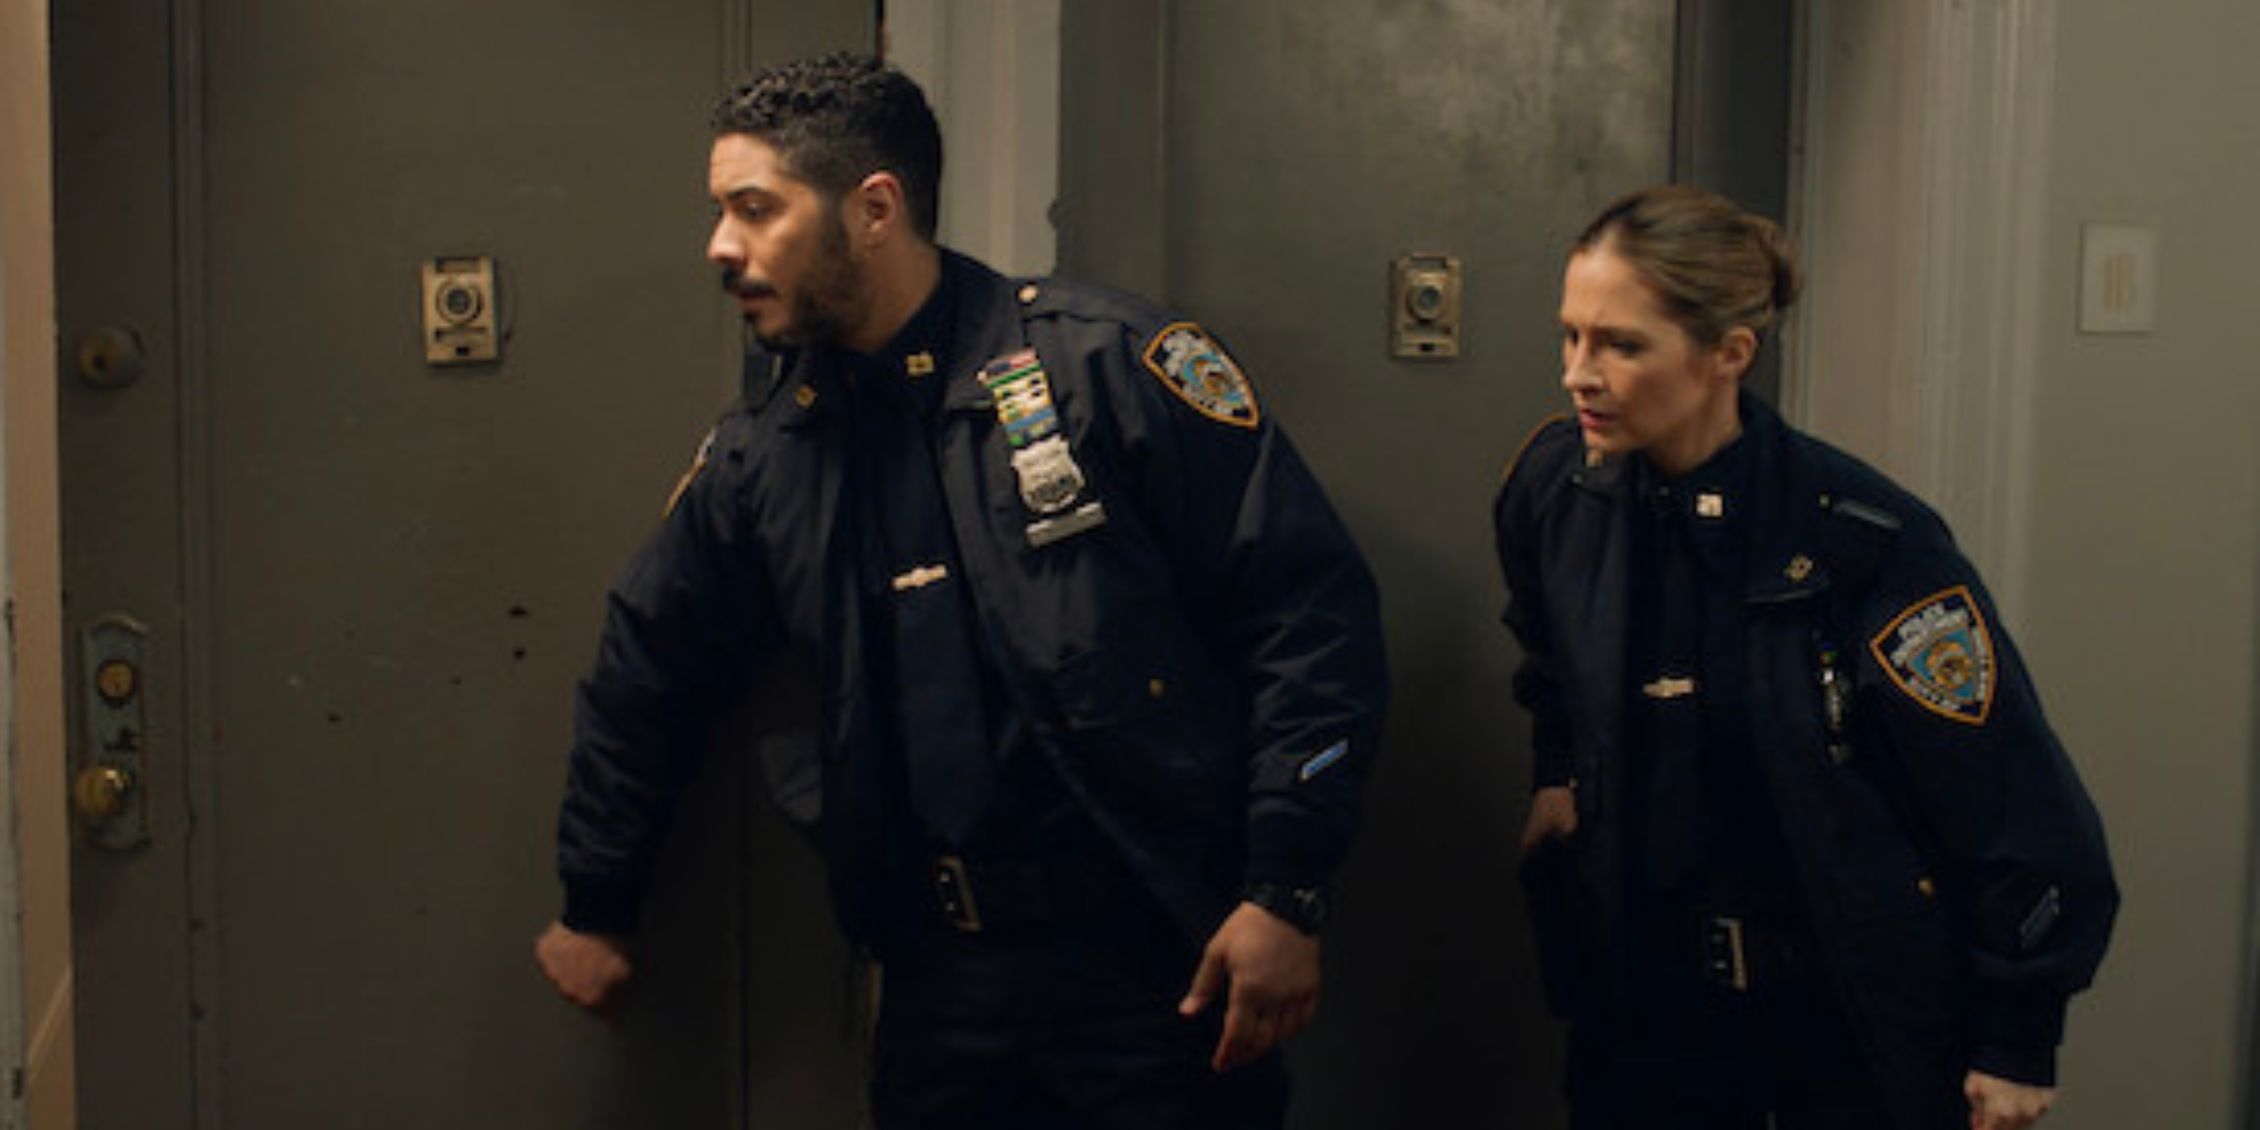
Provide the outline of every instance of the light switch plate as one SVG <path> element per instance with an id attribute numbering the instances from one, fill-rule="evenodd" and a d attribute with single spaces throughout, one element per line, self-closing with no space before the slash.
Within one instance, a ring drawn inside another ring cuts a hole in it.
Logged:
<path id="1" fill-rule="evenodd" d="M 2088 224 L 2082 228 L 2082 261 L 2079 330 L 2085 334 L 2144 333 L 2154 330 L 2157 304 L 2157 242 L 2155 229 L 2120 225 Z"/>

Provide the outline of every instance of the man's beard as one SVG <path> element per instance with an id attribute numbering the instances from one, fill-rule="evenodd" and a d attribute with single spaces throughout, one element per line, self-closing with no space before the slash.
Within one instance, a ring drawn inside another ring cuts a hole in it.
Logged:
<path id="1" fill-rule="evenodd" d="M 824 234 L 814 262 L 788 303 L 786 321 L 774 334 L 761 331 L 751 311 L 746 314 L 747 323 L 763 346 L 773 349 L 838 343 L 853 324 L 860 322 L 869 302 L 862 273 L 851 257 L 845 234 L 832 218 L 821 225 Z M 753 281 L 734 268 L 724 269 L 721 282 L 723 290 L 738 297 L 779 296 L 773 285 Z"/>

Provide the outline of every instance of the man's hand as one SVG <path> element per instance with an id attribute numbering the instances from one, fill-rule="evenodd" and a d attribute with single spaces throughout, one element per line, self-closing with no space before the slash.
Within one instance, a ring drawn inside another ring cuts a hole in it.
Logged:
<path id="1" fill-rule="evenodd" d="M 1549 786 L 1539 789 L 1534 795 L 1531 809 L 1520 841 L 1520 850 L 1526 857 L 1543 841 L 1571 838 L 1578 828 L 1574 789 L 1567 786 Z"/>
<path id="2" fill-rule="evenodd" d="M 1208 944 L 1188 992 L 1178 1008 L 1182 1016 L 1193 1017 L 1210 1005 L 1220 988 L 1227 991 L 1224 1027 L 1211 1064 L 1218 1073 L 1253 1061 L 1306 1027 L 1315 1013 L 1320 989 L 1320 943 L 1284 920 L 1251 903 L 1243 903 L 1224 922 Z"/>
<path id="3" fill-rule="evenodd" d="M 592 1013 L 604 1013 L 633 974 L 625 939 L 611 935 L 578 932 L 555 921 L 536 939 L 535 954 L 543 973 L 566 999 Z"/>
<path id="4" fill-rule="evenodd" d="M 1970 1127 L 1974 1130 L 2022 1130 L 2037 1121 L 2051 1107 L 2056 1095 L 2056 1088 L 2031 1086 L 1999 1078 L 1972 1069 L 1966 1076 L 1963 1091 L 1970 1106 Z"/>

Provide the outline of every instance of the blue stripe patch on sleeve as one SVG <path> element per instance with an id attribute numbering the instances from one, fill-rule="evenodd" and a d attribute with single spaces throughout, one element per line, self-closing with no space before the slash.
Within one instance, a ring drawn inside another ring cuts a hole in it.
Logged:
<path id="1" fill-rule="evenodd" d="M 1346 757 L 1349 751 L 1347 740 L 1341 740 L 1305 761 L 1298 774 L 1298 781 L 1307 782 Z"/>

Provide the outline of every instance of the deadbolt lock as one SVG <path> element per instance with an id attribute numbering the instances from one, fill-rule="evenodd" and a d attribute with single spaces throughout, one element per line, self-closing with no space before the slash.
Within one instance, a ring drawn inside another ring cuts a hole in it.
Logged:
<path id="1" fill-rule="evenodd" d="M 1430 253 L 1410 253 L 1398 256 L 1393 265 L 1391 293 L 1391 354 L 1400 358 L 1429 359 L 1453 358 L 1459 355 L 1460 297 L 1461 262 L 1454 256 Z"/>
<path id="2" fill-rule="evenodd" d="M 147 354 L 140 333 L 133 326 L 118 324 L 99 327 L 84 334 L 79 340 L 74 351 L 75 371 L 82 382 L 98 388 L 121 389 L 136 383 L 147 372 Z"/>

